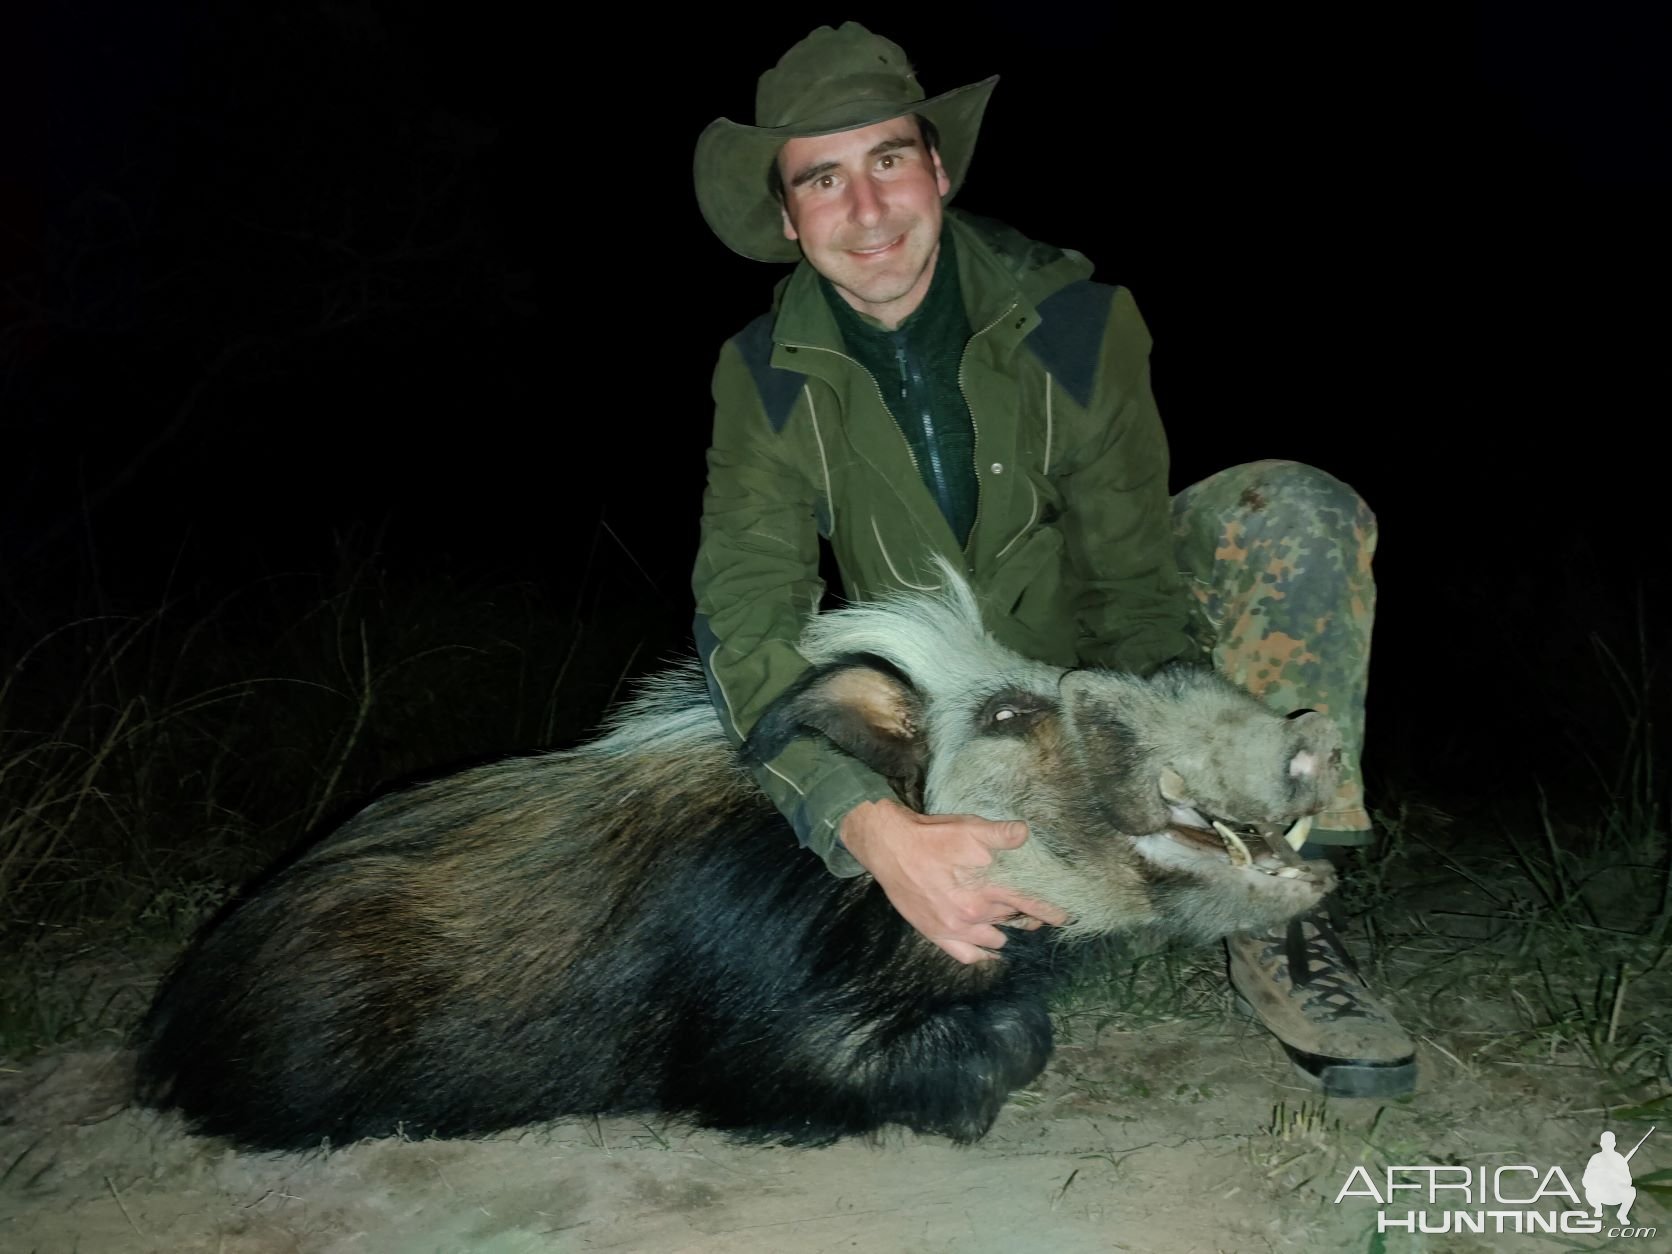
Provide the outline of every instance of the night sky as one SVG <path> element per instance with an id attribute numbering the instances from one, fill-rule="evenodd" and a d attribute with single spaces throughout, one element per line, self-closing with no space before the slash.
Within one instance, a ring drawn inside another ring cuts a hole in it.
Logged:
<path id="1" fill-rule="evenodd" d="M 1295 16 L 1266 5 L 1197 14 L 1179 6 L 1005 4 L 826 10 L 606 7 L 558 20 L 550 6 L 478 7 L 349 0 L 299 5 L 54 4 L 18 91 L 1 212 L 5 217 L 0 478 L 0 597 L 43 624 L 86 597 L 92 549 L 105 595 L 143 605 L 170 581 L 231 582 L 260 570 L 329 565 L 341 536 L 375 534 L 395 566 L 571 581 L 604 522 L 641 569 L 658 613 L 686 624 L 710 410 L 708 378 L 721 342 L 763 311 L 782 269 L 734 257 L 704 227 L 692 192 L 691 149 L 715 115 L 752 122 L 755 77 L 816 24 L 855 18 L 904 45 L 929 93 L 1001 74 L 960 204 L 1090 256 L 1101 279 L 1129 286 L 1155 335 L 1154 382 L 1174 452 L 1174 488 L 1235 462 L 1272 456 L 1311 461 L 1357 486 L 1380 515 L 1382 608 L 1372 686 L 1372 752 L 1458 764 L 1452 785 L 1556 742 L 1565 704 L 1585 698 L 1590 627 L 1625 636 L 1638 594 L 1664 597 L 1669 536 L 1658 493 L 1671 378 L 1664 269 L 1654 255 L 1672 218 L 1672 114 L 1666 104 L 1667 31 L 1628 6 L 1328 6 Z M 1672 632 L 1651 618 L 1655 651 Z"/>

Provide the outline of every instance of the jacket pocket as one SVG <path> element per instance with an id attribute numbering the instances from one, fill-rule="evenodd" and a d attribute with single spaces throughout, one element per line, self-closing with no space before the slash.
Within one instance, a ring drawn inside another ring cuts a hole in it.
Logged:
<path id="1" fill-rule="evenodd" d="M 986 585 L 986 595 L 994 611 L 1014 616 L 1025 593 L 1037 582 L 1049 582 L 1054 586 L 1059 583 L 1064 541 L 1061 533 L 1055 526 L 1039 525 L 1024 539 L 1009 551 L 998 565 Z"/>

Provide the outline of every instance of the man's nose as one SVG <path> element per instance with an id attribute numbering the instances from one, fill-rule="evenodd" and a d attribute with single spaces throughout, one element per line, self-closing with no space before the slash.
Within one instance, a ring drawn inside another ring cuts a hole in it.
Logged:
<path id="1" fill-rule="evenodd" d="M 870 178 L 859 178 L 852 185 L 852 200 L 851 207 L 852 215 L 855 220 L 868 225 L 881 219 L 883 209 L 881 191 Z"/>

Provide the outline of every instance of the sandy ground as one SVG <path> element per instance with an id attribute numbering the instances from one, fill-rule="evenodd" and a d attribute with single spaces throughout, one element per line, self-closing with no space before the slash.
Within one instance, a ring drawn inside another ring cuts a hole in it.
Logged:
<path id="1" fill-rule="evenodd" d="M 375 1141 L 299 1155 L 246 1154 L 184 1132 L 175 1120 L 130 1104 L 126 1052 L 118 1047 L 56 1051 L 0 1075 L 0 1249 L 9 1252 L 281 1252 L 765 1251 L 1000 1252 L 1374 1251 L 1377 1205 L 1366 1197 L 1334 1201 L 1354 1163 L 1560 1163 L 1576 1182 L 1605 1119 L 1594 1093 L 1568 1073 L 1511 1065 L 1472 1066 L 1436 1038 L 1423 1040 L 1419 1095 L 1399 1102 L 1321 1101 L 1294 1076 L 1276 1043 L 1237 1015 L 1207 971 L 1208 996 L 1193 1018 L 1137 1029 L 1093 1028 L 1093 1017 L 1061 1024 L 1059 1051 L 1034 1088 L 1017 1094 L 985 1141 L 969 1149 L 903 1132 L 820 1150 L 748 1147 L 706 1132 L 636 1120 L 567 1120 L 481 1141 Z M 1501 1236 L 1409 1238 L 1391 1233 L 1386 1250 L 1603 1249 L 1604 1241 Z M 1426 1009 L 1383 986 L 1411 1023 Z M 1669 1248 L 1664 1235 L 1610 1248 Z M 1649 1201 L 1634 1218 L 1650 1224 L 1666 1217 Z"/>

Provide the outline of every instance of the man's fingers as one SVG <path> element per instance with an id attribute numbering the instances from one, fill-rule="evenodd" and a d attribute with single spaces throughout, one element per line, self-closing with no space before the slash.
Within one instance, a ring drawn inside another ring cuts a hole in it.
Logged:
<path id="1" fill-rule="evenodd" d="M 948 937 L 932 938 L 937 946 L 961 963 L 970 964 L 996 960 L 998 956 L 981 947 Z"/>
<path id="2" fill-rule="evenodd" d="M 991 922 L 970 922 L 958 928 L 955 933 L 944 933 L 934 938 L 937 944 L 948 940 L 986 950 L 996 950 L 1002 948 L 1006 942 L 1007 938 L 997 925 Z"/>
<path id="3" fill-rule="evenodd" d="M 993 960 L 1005 944 L 1006 934 L 998 926 L 1032 931 L 1044 924 L 1067 922 L 1068 914 L 1045 903 L 1033 901 L 987 879 L 996 851 L 1020 847 L 1029 837 L 1028 825 L 1020 820 L 996 821 L 973 815 L 918 815 L 890 803 L 867 803 L 853 809 L 843 823 L 842 840 L 875 879 L 901 916 L 914 928 L 962 964 Z"/>
<path id="4" fill-rule="evenodd" d="M 1059 926 L 1068 922 L 1070 917 L 1066 912 L 1048 903 L 1021 896 L 1007 895 L 1001 899 L 1003 905 L 1021 915 L 1050 924 Z"/>
<path id="5" fill-rule="evenodd" d="M 1021 821 L 1008 821 L 990 824 L 985 838 L 990 848 L 1016 848 L 1025 843 L 1028 836 L 1028 829 L 1026 823 Z"/>

